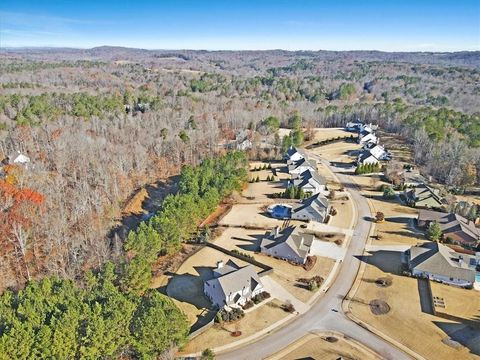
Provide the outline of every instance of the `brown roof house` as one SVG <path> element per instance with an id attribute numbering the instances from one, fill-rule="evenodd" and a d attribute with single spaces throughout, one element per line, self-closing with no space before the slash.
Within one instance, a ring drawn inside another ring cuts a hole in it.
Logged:
<path id="1" fill-rule="evenodd" d="M 240 267 L 231 260 L 225 265 L 222 260 L 217 263 L 217 267 L 213 271 L 213 278 L 204 282 L 204 294 L 210 299 L 213 304 L 219 308 L 228 307 L 242 306 L 250 299 L 265 290 L 257 273 L 252 265 L 248 265 L 244 267 Z"/>
<path id="2" fill-rule="evenodd" d="M 417 219 L 419 227 L 426 228 L 434 221 L 438 223 L 442 231 L 443 237 L 451 239 L 454 243 L 458 243 L 465 246 L 474 247 L 478 246 L 480 242 L 480 230 L 475 226 L 474 222 L 467 219 L 457 214 L 437 212 L 438 211 L 424 210 L 420 210 Z"/>
<path id="3" fill-rule="evenodd" d="M 467 288 L 471 288 L 475 280 L 475 268 L 476 262 L 474 257 L 464 254 L 458 253 L 446 246 L 435 242 L 428 242 L 418 246 L 413 246 L 405 252 L 409 270 L 413 276 L 428 278 L 435 281 L 443 283 Z"/>
<path id="4" fill-rule="evenodd" d="M 305 263 L 310 252 L 311 247 L 315 237 L 311 234 L 299 233 L 295 226 L 289 226 L 281 230 L 278 226 L 269 232 L 267 232 L 261 242 L 260 247 L 262 253 L 278 258 L 294 262 L 298 264 L 303 264 Z"/>
<path id="5" fill-rule="evenodd" d="M 423 208 L 438 208 L 444 206 L 444 199 L 440 195 L 438 189 L 435 189 L 425 184 L 422 184 L 412 189 L 405 190 L 404 194 L 406 203 L 411 206 Z"/>

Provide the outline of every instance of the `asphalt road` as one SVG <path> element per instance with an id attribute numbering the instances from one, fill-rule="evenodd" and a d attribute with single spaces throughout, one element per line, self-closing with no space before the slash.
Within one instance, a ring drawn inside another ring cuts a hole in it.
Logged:
<path id="1" fill-rule="evenodd" d="M 345 258 L 340 267 L 336 280 L 324 295 L 313 305 L 309 311 L 295 319 L 283 327 L 261 338 L 257 341 L 217 355 L 217 359 L 250 359 L 255 360 L 267 357 L 281 350 L 291 343 L 299 339 L 310 332 L 332 330 L 340 332 L 358 341 L 376 352 L 384 358 L 394 360 L 410 359 L 412 358 L 394 346 L 350 320 L 342 311 L 342 301 L 352 287 L 361 263 L 355 256 L 362 254 L 369 236 L 371 223 L 368 219 L 371 215 L 367 201 L 360 193 L 358 188 L 350 178 L 350 176 L 341 173 L 344 169 L 331 168 L 336 174 L 343 186 L 348 189 L 356 206 L 358 219 Z"/>

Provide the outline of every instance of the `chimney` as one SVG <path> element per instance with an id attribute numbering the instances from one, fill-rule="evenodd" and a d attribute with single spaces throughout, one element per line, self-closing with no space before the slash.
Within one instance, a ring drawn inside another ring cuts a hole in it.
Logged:
<path id="1" fill-rule="evenodd" d="M 224 262 L 221 260 L 217 262 L 217 269 L 223 268 L 224 266 Z"/>
<path id="2" fill-rule="evenodd" d="M 278 237 L 280 233 L 280 229 L 277 225 L 274 229 L 274 237 Z"/>

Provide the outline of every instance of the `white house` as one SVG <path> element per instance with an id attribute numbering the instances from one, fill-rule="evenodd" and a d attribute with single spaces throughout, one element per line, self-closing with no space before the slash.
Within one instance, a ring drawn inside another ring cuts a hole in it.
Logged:
<path id="1" fill-rule="evenodd" d="M 381 160 L 389 160 L 391 159 L 391 155 L 388 151 L 387 152 L 383 146 L 376 144 L 370 150 L 369 148 L 370 153 L 378 159 Z"/>
<path id="2" fill-rule="evenodd" d="M 475 271 L 470 264 L 471 260 L 471 256 L 457 252 L 442 244 L 435 242 L 428 242 L 417 246 L 413 246 L 405 252 L 409 269 L 413 276 L 421 277 L 425 277 L 438 282 L 454 285 L 462 287 L 471 288 L 475 280 Z"/>
<path id="3" fill-rule="evenodd" d="M 364 131 L 363 131 L 359 133 L 358 141 L 360 145 L 363 145 L 369 143 L 375 143 L 375 145 L 378 141 L 376 135 L 370 132 Z"/>
<path id="4" fill-rule="evenodd" d="M 246 139 L 236 145 L 237 150 L 241 150 L 243 151 L 251 149 L 253 145 L 251 141 L 252 140 Z"/>
<path id="5" fill-rule="evenodd" d="M 326 179 L 317 172 L 310 169 L 308 169 L 301 173 L 297 178 L 290 180 L 290 186 L 294 186 L 302 189 L 305 193 L 309 192 L 313 195 L 320 193 L 327 196 L 329 192 L 327 188 L 327 183 Z"/>
<path id="6" fill-rule="evenodd" d="M 302 173 L 308 170 L 315 171 L 316 173 L 317 169 L 317 165 L 315 160 L 308 160 L 307 158 L 303 158 L 299 160 L 294 162 L 293 162 L 288 165 L 288 170 L 289 174 L 293 177 L 296 177 Z"/>
<path id="7" fill-rule="evenodd" d="M 291 218 L 294 220 L 311 221 L 315 221 L 323 223 L 326 219 L 329 212 L 329 204 L 328 199 L 319 193 L 303 200 L 300 204 L 296 204 L 292 207 Z"/>
<path id="8" fill-rule="evenodd" d="M 364 124 L 358 119 L 355 120 L 351 122 L 349 122 L 345 125 L 345 129 L 346 131 L 355 132 L 359 131 Z"/>
<path id="9" fill-rule="evenodd" d="M 19 151 L 15 152 L 17 153 L 12 154 L 9 158 L 10 163 L 22 165 L 26 165 L 26 164 L 30 163 L 30 158 Z"/>
<path id="10" fill-rule="evenodd" d="M 219 308 L 228 307 L 242 306 L 249 300 L 256 295 L 262 292 L 264 288 L 258 275 L 252 265 L 248 265 L 244 267 L 239 267 L 232 260 L 225 264 L 220 260 L 213 272 L 213 278 L 204 282 L 204 293 L 209 298 L 213 305 Z"/>
<path id="11" fill-rule="evenodd" d="M 357 163 L 358 165 L 377 164 L 379 163 L 379 159 L 375 156 L 368 150 L 363 150 L 359 155 L 357 159 Z"/>
<path id="12" fill-rule="evenodd" d="M 308 158 L 305 152 L 301 149 L 297 149 L 297 148 L 292 146 L 288 149 L 286 154 L 285 154 L 284 158 L 287 162 L 289 164 L 293 162 L 296 162 L 302 159 L 306 159 Z"/>
<path id="13" fill-rule="evenodd" d="M 311 246 L 315 238 L 312 234 L 299 233 L 296 227 L 292 226 L 289 226 L 281 230 L 278 226 L 269 232 L 267 232 L 261 242 L 260 248 L 262 253 L 281 259 L 294 262 L 300 264 L 304 264 L 310 252 Z"/>

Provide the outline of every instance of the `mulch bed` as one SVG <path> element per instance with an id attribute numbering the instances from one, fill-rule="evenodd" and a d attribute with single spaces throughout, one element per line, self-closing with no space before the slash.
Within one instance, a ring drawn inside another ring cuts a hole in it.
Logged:
<path id="1" fill-rule="evenodd" d="M 314 266 L 317 260 L 317 257 L 315 256 L 308 256 L 306 261 L 304 265 L 303 264 L 303 268 L 307 271 L 311 270 Z"/>
<path id="2" fill-rule="evenodd" d="M 375 300 L 370 301 L 369 305 L 371 312 L 375 315 L 382 315 L 387 314 L 390 310 L 391 309 L 389 305 L 385 301 L 377 299 L 373 299 Z"/>
<path id="3" fill-rule="evenodd" d="M 380 287 L 388 287 L 392 285 L 393 278 L 389 276 L 385 277 L 381 277 L 375 280 L 375 284 Z"/>
<path id="4" fill-rule="evenodd" d="M 328 336 L 323 339 L 326 341 L 332 343 L 334 343 L 338 341 L 338 338 L 332 336 Z"/>

